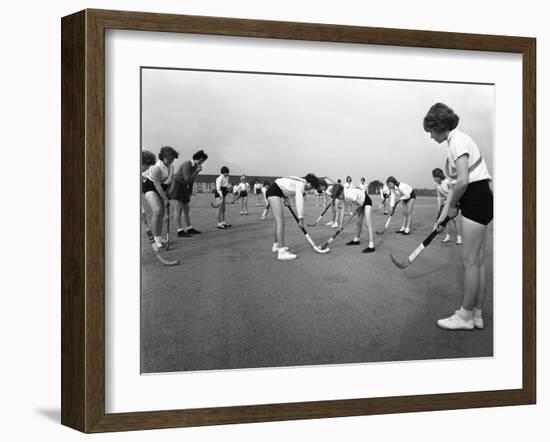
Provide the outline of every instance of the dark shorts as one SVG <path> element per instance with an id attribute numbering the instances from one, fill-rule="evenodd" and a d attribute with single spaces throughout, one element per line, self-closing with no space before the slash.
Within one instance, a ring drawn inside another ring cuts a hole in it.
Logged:
<path id="1" fill-rule="evenodd" d="M 214 196 L 217 198 L 221 198 L 226 196 L 228 192 L 228 191 L 227 187 L 221 187 L 222 195 L 219 194 L 217 190 L 218 189 L 214 189 Z"/>
<path id="2" fill-rule="evenodd" d="M 406 202 L 412 199 L 416 199 L 416 195 L 414 190 L 412 190 L 412 191 L 409 198 L 402 201 L 405 202 Z"/>
<path id="3" fill-rule="evenodd" d="M 184 204 L 188 204 L 190 201 L 192 193 L 191 187 L 187 184 L 179 180 L 175 180 L 172 185 L 169 193 L 169 197 L 174 200 L 176 200 Z"/>
<path id="4" fill-rule="evenodd" d="M 363 204 L 363 207 L 368 206 L 372 206 L 372 201 L 370 197 L 366 191 L 365 192 L 365 200 Z"/>
<path id="5" fill-rule="evenodd" d="M 383 198 L 386 199 L 389 197 L 389 193 L 383 193 Z"/>
<path id="6" fill-rule="evenodd" d="M 463 217 L 480 224 L 487 225 L 493 220 L 493 194 L 490 188 L 488 180 L 483 180 L 470 183 L 468 185 L 465 192 L 459 201 L 458 206 L 461 211 Z"/>
<path id="7" fill-rule="evenodd" d="M 261 190 L 262 189 L 256 189 L 255 194 L 258 195 L 262 193 Z"/>
<path id="8" fill-rule="evenodd" d="M 141 190 L 143 194 L 145 194 L 152 191 L 158 194 L 158 192 L 153 182 L 148 179 L 145 179 L 145 181 L 142 181 L 142 185 Z M 164 184 L 161 184 L 162 189 L 166 192 L 168 186 Z"/>
<path id="9" fill-rule="evenodd" d="M 239 194 L 240 197 L 247 197 L 248 195 L 248 193 L 245 189 L 243 192 L 242 190 Z"/>
<path id="10" fill-rule="evenodd" d="M 285 198 L 285 197 L 282 191 L 279 186 L 275 183 L 273 183 L 268 189 L 266 192 L 266 198 L 272 197 L 277 196 L 275 197 Z"/>

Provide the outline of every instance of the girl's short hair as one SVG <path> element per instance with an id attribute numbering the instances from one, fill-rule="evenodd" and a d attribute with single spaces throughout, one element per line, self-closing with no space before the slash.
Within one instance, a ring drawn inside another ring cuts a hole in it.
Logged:
<path id="1" fill-rule="evenodd" d="M 459 122 L 459 118 L 451 108 L 442 103 L 436 103 L 430 108 L 423 121 L 423 127 L 426 132 L 430 132 L 430 130 L 434 130 L 438 132 L 450 131 L 456 128 Z"/>
<path id="2" fill-rule="evenodd" d="M 177 151 L 173 148 L 169 146 L 163 146 L 161 148 L 158 156 L 161 161 L 169 157 L 176 159 L 180 156 L 179 155 Z"/>
<path id="3" fill-rule="evenodd" d="M 203 151 L 205 150 L 199 150 L 193 155 L 192 159 L 195 161 L 201 160 L 201 159 L 205 161 L 208 159 L 208 155 Z"/>
<path id="4" fill-rule="evenodd" d="M 331 193 L 332 198 L 337 198 L 343 193 L 344 189 L 343 185 L 339 184 L 334 184 L 336 185 L 333 185 Z"/>
<path id="5" fill-rule="evenodd" d="M 350 176 L 347 176 L 346 179 L 346 183 L 349 179 L 350 183 L 352 180 Z"/>
<path id="6" fill-rule="evenodd" d="M 265 181 L 264 180 L 263 185 L 266 187 L 270 186 L 270 182 L 269 181 Z"/>
<path id="7" fill-rule="evenodd" d="M 392 183 L 393 184 L 396 186 L 400 185 L 399 184 L 399 183 L 395 177 L 391 176 L 389 176 L 386 181 L 386 184 Z"/>
<path id="8" fill-rule="evenodd" d="M 361 182 L 365 182 L 366 181 L 364 177 L 362 177 L 361 180 Z"/>
<path id="9" fill-rule="evenodd" d="M 437 178 L 444 180 L 446 177 L 442 169 L 438 168 L 434 168 L 432 172 L 432 177 Z"/>
<path id="10" fill-rule="evenodd" d="M 319 188 L 321 184 L 319 179 L 316 175 L 312 173 L 308 173 L 304 178 L 305 179 L 307 183 L 311 184 L 311 185 L 314 189 L 318 189 Z"/>
<path id="11" fill-rule="evenodd" d="M 240 178 L 241 182 L 243 180 L 246 180 L 246 176 L 244 175 L 243 174 Z"/>
<path id="12" fill-rule="evenodd" d="M 143 150 L 142 153 L 141 162 L 143 166 L 150 166 L 155 164 L 156 160 L 155 155 L 151 152 L 147 150 Z"/>
<path id="13" fill-rule="evenodd" d="M 228 167 L 224 166 L 221 169 L 221 174 L 227 173 L 228 174 L 229 174 L 229 170 Z"/>

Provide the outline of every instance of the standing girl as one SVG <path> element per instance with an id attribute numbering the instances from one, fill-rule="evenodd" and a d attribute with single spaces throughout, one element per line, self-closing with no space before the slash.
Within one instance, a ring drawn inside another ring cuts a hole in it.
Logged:
<path id="1" fill-rule="evenodd" d="M 316 190 L 321 185 L 319 180 L 314 174 L 310 173 L 302 178 L 292 176 L 277 179 L 270 186 L 266 193 L 267 198 L 273 213 L 274 218 L 275 238 L 272 248 L 272 252 L 277 253 L 279 260 L 292 260 L 297 258 L 297 255 L 289 252 L 287 247 L 284 246 L 284 229 L 285 225 L 284 216 L 284 205 L 288 204 L 287 199 L 291 197 L 295 197 L 296 210 L 300 225 L 303 229 L 304 205 L 304 200 L 305 192 L 313 188 Z"/>
<path id="2" fill-rule="evenodd" d="M 263 205 L 262 194 L 262 185 L 258 179 L 255 179 L 253 190 L 256 197 L 256 205 L 259 206 Z"/>
<path id="3" fill-rule="evenodd" d="M 353 246 L 360 244 L 360 238 L 363 222 L 365 218 L 369 234 L 369 242 L 368 247 L 362 250 L 362 253 L 371 253 L 375 251 L 373 239 L 373 234 L 371 218 L 372 201 L 366 190 L 351 188 L 346 189 L 342 186 L 337 184 L 333 188 L 332 193 L 334 198 L 342 200 L 349 205 L 355 205 L 358 216 L 356 227 L 355 237 L 345 245 Z"/>
<path id="4" fill-rule="evenodd" d="M 228 192 L 229 184 L 229 170 L 226 166 L 222 166 L 220 173 L 221 172 L 220 176 L 216 180 L 216 190 L 215 194 L 216 202 L 215 207 L 217 207 L 217 222 L 218 220 L 217 229 L 226 229 L 231 226 L 227 224 L 225 218 L 226 200 L 226 196 Z"/>
<path id="5" fill-rule="evenodd" d="M 440 168 L 435 168 L 432 172 L 432 176 L 435 183 L 437 198 L 437 207 L 438 219 L 442 211 L 450 193 L 452 184 Z M 457 217 L 451 221 L 455 228 L 457 236 L 456 243 L 458 245 L 462 244 L 462 239 L 460 231 L 460 223 Z M 450 223 L 448 223 L 445 229 L 446 234 L 442 242 L 446 243 L 450 241 Z"/>
<path id="6" fill-rule="evenodd" d="M 424 130 L 430 133 L 432 139 L 440 144 L 446 142 L 447 148 L 447 166 L 451 166 L 449 177 L 457 180 L 437 222 L 436 227 L 448 216 L 452 218 L 457 215 L 459 207 L 462 214 L 462 229 L 463 239 L 462 258 L 464 266 L 464 288 L 461 307 L 450 316 L 437 322 L 438 326 L 447 330 L 484 328 L 482 311 L 487 285 L 487 272 L 485 251 L 487 239 L 487 225 L 493 220 L 493 196 L 489 183 L 492 179 L 478 147 L 471 137 L 457 129 L 459 118 L 450 107 L 442 103 L 437 103 L 430 108 L 423 121 Z"/>
<path id="7" fill-rule="evenodd" d="M 410 235 L 410 228 L 412 221 L 412 216 L 416 199 L 415 193 L 412 187 L 407 184 L 400 182 L 394 177 L 390 176 L 386 181 L 388 188 L 395 196 L 395 204 L 398 198 L 403 204 L 403 223 L 400 229 L 395 233 L 400 233 L 406 235 Z"/>
<path id="8" fill-rule="evenodd" d="M 243 174 L 240 179 L 240 183 L 235 187 L 237 187 L 238 197 L 241 201 L 241 208 L 240 215 L 248 215 L 248 195 L 250 191 L 250 186 L 248 182 L 246 182 L 246 178 Z"/>
<path id="9" fill-rule="evenodd" d="M 169 203 L 169 199 L 166 193 L 168 186 L 172 181 L 174 172 L 173 163 L 178 157 L 177 151 L 168 145 L 161 148 L 158 156 L 159 160 L 153 165 L 142 172 L 142 192 L 146 200 L 152 211 L 152 215 L 150 224 L 154 239 L 158 247 L 163 247 L 164 243 L 161 238 L 162 232 L 162 224 L 164 217 L 164 209 Z"/>
<path id="10" fill-rule="evenodd" d="M 349 176 L 347 176 L 344 185 L 344 189 L 349 189 L 353 187 L 353 185 L 352 178 Z M 345 212 L 346 212 L 350 215 L 352 214 L 351 207 L 350 203 L 348 203 L 344 202 Z"/>
<path id="11" fill-rule="evenodd" d="M 184 162 L 177 170 L 174 175 L 173 183 L 171 187 L 170 194 L 171 199 L 176 200 L 176 209 L 175 218 L 178 231 L 178 237 L 189 237 L 193 234 L 200 234 L 201 232 L 194 228 L 191 223 L 190 216 L 190 202 L 193 191 L 194 180 L 202 170 L 204 162 L 208 159 L 208 155 L 203 150 L 199 150 L 193 155 L 191 160 Z"/>

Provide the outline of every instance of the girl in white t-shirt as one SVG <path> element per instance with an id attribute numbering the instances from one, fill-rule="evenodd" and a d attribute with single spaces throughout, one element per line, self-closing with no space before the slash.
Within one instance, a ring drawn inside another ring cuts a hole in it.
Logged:
<path id="1" fill-rule="evenodd" d="M 212 206 L 217 208 L 217 229 L 224 230 L 232 226 L 227 223 L 225 218 L 226 206 L 226 196 L 228 193 L 230 184 L 229 183 L 229 169 L 225 166 L 223 166 L 220 171 L 220 176 L 216 177 L 215 187 L 215 191 L 214 195 L 217 202 Z"/>
<path id="2" fill-rule="evenodd" d="M 158 247 L 163 247 L 164 243 L 161 238 L 165 206 L 169 204 L 169 199 L 167 195 L 168 186 L 172 181 L 174 172 L 173 163 L 178 157 L 178 152 L 170 146 L 165 146 L 161 148 L 158 156 L 159 160 L 153 165 L 142 172 L 142 192 L 146 200 L 152 211 L 150 226 L 155 241 Z"/>
<path id="3" fill-rule="evenodd" d="M 396 232 L 405 235 L 409 235 L 413 212 L 416 200 L 416 195 L 413 188 L 407 184 L 398 181 L 395 177 L 391 176 L 387 178 L 386 183 L 389 189 L 393 194 L 395 203 L 399 200 L 401 201 L 403 208 L 403 222 L 401 228 Z"/>
<path id="4" fill-rule="evenodd" d="M 275 232 L 275 240 L 273 244 L 272 251 L 278 254 L 278 260 L 292 260 L 297 258 L 296 254 L 290 253 L 285 245 L 284 238 L 284 229 L 285 225 L 284 216 L 284 206 L 290 197 L 294 197 L 296 205 L 297 216 L 301 227 L 303 228 L 304 208 L 304 197 L 307 190 L 320 188 L 320 180 L 315 175 L 310 173 L 303 178 L 292 176 L 277 179 L 269 187 L 266 193 L 267 199 L 273 212 Z"/>
<path id="5" fill-rule="evenodd" d="M 241 201 L 241 206 L 240 215 L 248 215 L 248 196 L 250 192 L 250 186 L 248 182 L 247 183 L 245 175 L 241 176 L 239 184 L 236 186 L 237 190 L 238 197 Z"/>
<path id="6" fill-rule="evenodd" d="M 342 200 L 357 210 L 358 217 L 355 234 L 354 238 L 345 245 L 352 246 L 359 245 L 363 221 L 365 218 L 369 234 L 369 240 L 368 247 L 362 250 L 362 253 L 371 253 L 375 251 L 373 239 L 373 232 L 371 218 L 372 201 L 366 190 L 362 190 L 357 188 L 345 188 L 341 185 L 337 184 L 333 186 L 332 193 L 334 198 L 337 199 Z"/>
<path id="7" fill-rule="evenodd" d="M 255 179 L 255 181 L 253 187 L 253 191 L 256 198 L 256 205 L 259 206 L 263 205 L 262 186 L 262 185 L 258 179 Z"/>
<path id="8" fill-rule="evenodd" d="M 432 172 L 432 177 L 434 181 L 435 185 L 437 200 L 437 217 L 438 219 L 444 207 L 452 188 L 452 183 L 445 175 L 441 168 L 435 168 Z M 450 241 L 451 222 L 454 225 L 457 236 L 456 242 L 457 246 L 462 244 L 462 239 L 460 231 L 460 225 L 459 218 L 457 217 L 447 224 L 445 231 L 445 236 L 442 240 L 443 243 L 451 242 Z"/>
<path id="9" fill-rule="evenodd" d="M 493 220 L 493 195 L 490 185 L 491 177 L 478 147 L 471 137 L 457 129 L 459 118 L 451 108 L 442 103 L 437 103 L 430 108 L 423 121 L 424 130 L 430 134 L 432 139 L 440 144 L 445 143 L 447 148 L 447 166 L 449 178 L 456 180 L 450 195 L 434 228 L 438 228 L 439 224 L 448 216 L 452 218 L 457 217 L 459 207 L 462 215 L 462 231 L 463 241 L 462 258 L 465 272 L 461 307 L 450 317 L 437 321 L 438 326 L 445 329 L 471 329 L 484 327 L 482 312 L 487 286 L 487 270 L 485 253 L 487 238 L 487 225 Z"/>

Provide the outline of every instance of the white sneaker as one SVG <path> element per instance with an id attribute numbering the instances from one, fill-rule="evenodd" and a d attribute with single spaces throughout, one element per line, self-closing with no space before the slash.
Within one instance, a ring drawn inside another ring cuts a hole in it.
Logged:
<path id="1" fill-rule="evenodd" d="M 339 226 L 340 225 L 336 222 L 333 222 L 330 227 L 333 228 L 338 228 Z"/>
<path id="2" fill-rule="evenodd" d="M 474 323 L 473 319 L 467 320 L 462 319 L 458 313 L 454 313 L 453 315 L 447 318 L 438 320 L 437 325 L 441 328 L 451 330 L 470 330 L 474 329 Z"/>
<path id="3" fill-rule="evenodd" d="M 457 236 L 456 243 L 458 245 L 462 245 L 463 241 L 462 242 L 462 238 L 461 236 Z"/>
<path id="4" fill-rule="evenodd" d="M 288 248 L 280 248 L 278 252 L 278 260 L 282 260 L 285 261 L 289 260 L 293 260 L 297 258 L 297 255 L 295 254 L 290 253 L 288 250 Z"/>
<path id="5" fill-rule="evenodd" d="M 450 242 L 450 237 L 451 236 L 447 235 L 444 237 L 445 238 L 441 240 L 442 243 L 446 243 Z"/>
<path id="6" fill-rule="evenodd" d="M 473 318 L 474 327 L 478 329 L 484 329 L 484 322 L 482 316 L 476 316 L 474 313 Z M 459 310 L 457 310 L 456 309 L 455 314 L 458 314 Z"/>
<path id="7" fill-rule="evenodd" d="M 326 223 L 326 225 L 331 227 L 333 223 L 333 221 L 330 221 Z"/>
<path id="8" fill-rule="evenodd" d="M 278 252 L 280 250 L 288 250 L 288 247 L 284 246 L 286 247 L 280 247 L 277 245 L 273 244 L 272 251 L 274 253 Z"/>

